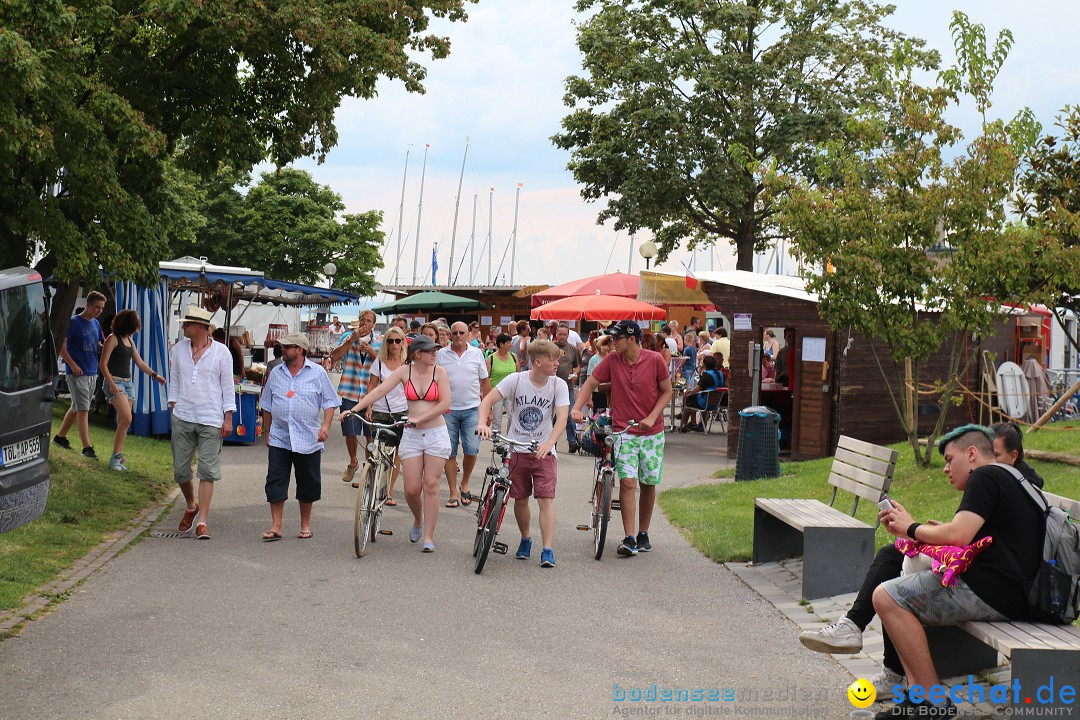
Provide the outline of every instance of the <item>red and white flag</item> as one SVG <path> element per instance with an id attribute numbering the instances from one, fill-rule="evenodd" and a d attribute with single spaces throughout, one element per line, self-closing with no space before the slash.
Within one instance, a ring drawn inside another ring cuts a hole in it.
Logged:
<path id="1" fill-rule="evenodd" d="M 693 271 L 684 263 L 683 264 L 686 271 L 685 284 L 688 289 L 697 290 L 700 283 Z"/>

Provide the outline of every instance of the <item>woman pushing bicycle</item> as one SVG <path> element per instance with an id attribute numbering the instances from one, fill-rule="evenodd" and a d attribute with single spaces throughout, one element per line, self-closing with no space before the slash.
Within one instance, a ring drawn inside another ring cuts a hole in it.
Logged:
<path id="1" fill-rule="evenodd" d="M 399 386 L 403 389 L 408 405 L 409 424 L 404 430 L 399 449 L 404 476 L 405 499 L 414 517 L 414 524 L 410 531 L 410 542 L 423 540 L 422 551 L 429 554 L 436 549 L 433 540 L 440 504 L 440 478 L 450 453 L 450 441 L 443 416 L 450 406 L 450 386 L 446 370 L 436 364 L 436 353 L 441 347 L 426 336 L 418 336 L 410 345 L 406 362 L 391 373 L 357 403 L 351 412 L 362 413 Z"/>

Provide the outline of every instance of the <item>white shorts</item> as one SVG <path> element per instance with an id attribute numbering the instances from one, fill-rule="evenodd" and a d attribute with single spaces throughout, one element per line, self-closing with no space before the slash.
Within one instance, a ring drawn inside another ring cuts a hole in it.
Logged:
<path id="1" fill-rule="evenodd" d="M 445 459 L 450 458 L 451 445 L 448 431 L 444 424 L 433 428 L 421 429 L 405 427 L 398 451 L 399 457 L 403 460 L 424 455 L 429 455 Z"/>

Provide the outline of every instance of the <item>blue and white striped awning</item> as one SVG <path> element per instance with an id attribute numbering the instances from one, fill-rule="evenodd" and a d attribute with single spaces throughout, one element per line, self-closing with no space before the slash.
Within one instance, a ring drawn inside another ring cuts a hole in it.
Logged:
<path id="1" fill-rule="evenodd" d="M 138 311 L 142 327 L 133 337 L 133 342 L 143 360 L 158 373 L 168 380 L 169 368 L 168 346 L 165 332 L 168 327 L 169 297 L 168 280 L 162 279 L 156 286 L 145 288 L 129 281 L 116 282 L 116 310 L 131 309 Z M 171 433 L 171 416 L 168 408 L 166 388 L 134 367 L 135 394 L 133 420 L 129 433 L 138 436 L 165 435 Z"/>

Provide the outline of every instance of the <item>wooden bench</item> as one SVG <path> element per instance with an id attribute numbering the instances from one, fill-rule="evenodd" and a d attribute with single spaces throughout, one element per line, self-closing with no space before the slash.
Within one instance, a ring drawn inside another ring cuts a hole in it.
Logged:
<path id="1" fill-rule="evenodd" d="M 896 451 L 841 435 L 828 480 L 834 489 L 828 505 L 817 500 L 799 499 L 755 498 L 755 507 L 752 563 L 758 564 L 800 555 L 804 557 L 802 591 L 804 599 L 812 599 L 857 591 L 873 558 L 875 527 L 854 518 L 860 499 L 865 498 L 876 504 L 887 491 L 891 483 L 897 457 Z M 834 508 L 838 490 L 844 490 L 856 496 L 849 515 Z"/>
<path id="2" fill-rule="evenodd" d="M 966 622 L 951 628 L 927 628 L 928 639 L 944 631 L 962 631 L 981 644 L 973 649 L 969 641 L 966 646 L 939 642 L 933 644 L 932 655 L 942 677 L 962 675 L 997 666 L 997 653 L 1011 661 L 1011 681 L 1019 681 L 1025 695 L 1036 701 L 1034 694 L 1039 687 L 1048 684 L 1050 676 L 1054 676 L 1055 704 L 1059 698 L 1057 692 L 1063 684 L 1077 686 L 1080 682 L 1080 627 L 1026 622 Z M 1080 518 L 1080 501 L 1043 492 L 1050 503 L 1066 510 L 1075 518 Z M 1045 707 L 1074 707 L 1074 702 L 1063 705 L 1050 704 Z M 1019 704 L 1024 707 L 1024 697 Z"/>

